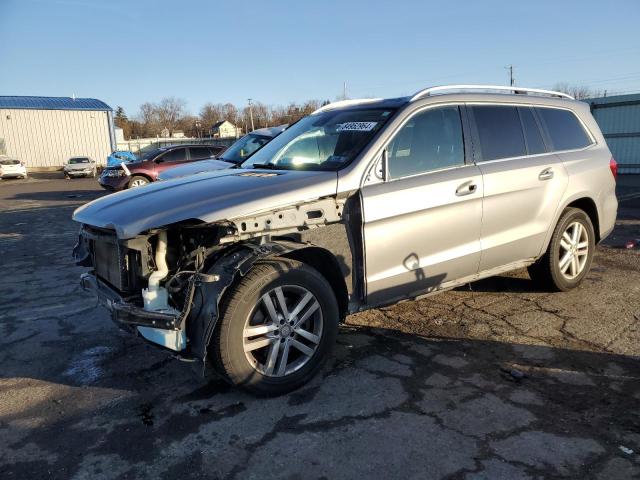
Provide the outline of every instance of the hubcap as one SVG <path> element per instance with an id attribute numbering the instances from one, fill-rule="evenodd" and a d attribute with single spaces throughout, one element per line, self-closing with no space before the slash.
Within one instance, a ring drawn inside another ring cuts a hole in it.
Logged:
<path id="1" fill-rule="evenodd" d="M 570 280 L 574 279 L 581 274 L 584 269 L 589 253 L 589 242 L 587 230 L 581 222 L 572 222 L 566 229 L 561 237 L 560 244 L 558 262 L 559 270 L 564 277 Z"/>
<path id="2" fill-rule="evenodd" d="M 132 186 L 135 187 L 146 185 L 147 183 L 145 180 L 137 179 L 132 182 Z"/>
<path id="3" fill-rule="evenodd" d="M 271 290 L 263 295 L 246 320 L 243 335 L 243 345 L 246 358 L 252 367 L 264 376 L 279 377 L 291 374 L 305 365 L 314 355 L 319 345 L 323 330 L 323 317 L 319 302 L 313 294 L 301 286 L 285 285 Z"/>

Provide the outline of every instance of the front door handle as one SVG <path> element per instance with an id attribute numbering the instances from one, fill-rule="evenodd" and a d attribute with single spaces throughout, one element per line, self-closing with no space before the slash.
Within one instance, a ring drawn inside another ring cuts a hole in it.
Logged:
<path id="1" fill-rule="evenodd" d="M 470 180 L 460 185 L 456 190 L 456 195 L 459 196 L 463 196 L 468 195 L 474 193 L 477 189 L 477 184 L 472 180 Z"/>
<path id="2" fill-rule="evenodd" d="M 553 169 L 551 167 L 544 169 L 539 175 L 539 180 L 543 181 L 552 179 L 554 175 Z"/>

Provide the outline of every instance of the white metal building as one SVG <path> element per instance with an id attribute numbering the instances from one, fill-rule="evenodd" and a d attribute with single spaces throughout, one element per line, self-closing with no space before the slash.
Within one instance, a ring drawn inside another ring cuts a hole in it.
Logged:
<path id="1" fill-rule="evenodd" d="M 93 159 L 100 165 L 105 165 L 107 156 L 115 149 L 115 139 L 111 107 L 99 100 L 87 98 L 6 96 L 0 96 L 0 153 L 25 162 L 29 169 L 53 169 L 62 167 L 71 156 L 87 156 Z"/>

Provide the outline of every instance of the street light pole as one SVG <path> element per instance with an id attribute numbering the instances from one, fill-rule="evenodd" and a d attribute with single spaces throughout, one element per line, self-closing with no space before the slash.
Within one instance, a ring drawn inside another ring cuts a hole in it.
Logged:
<path id="1" fill-rule="evenodd" d="M 251 131 L 254 131 L 254 123 L 252 111 L 252 99 L 250 98 L 249 97 L 248 101 L 250 116 L 251 127 Z"/>

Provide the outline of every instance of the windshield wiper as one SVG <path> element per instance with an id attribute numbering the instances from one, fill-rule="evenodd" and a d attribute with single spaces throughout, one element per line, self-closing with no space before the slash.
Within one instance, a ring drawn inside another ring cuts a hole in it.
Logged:
<path id="1" fill-rule="evenodd" d="M 265 164 L 257 164 L 257 163 L 252 165 L 252 168 L 257 169 L 273 169 L 271 170 L 278 169 L 282 169 L 277 166 L 277 165 L 269 163 Z"/>

